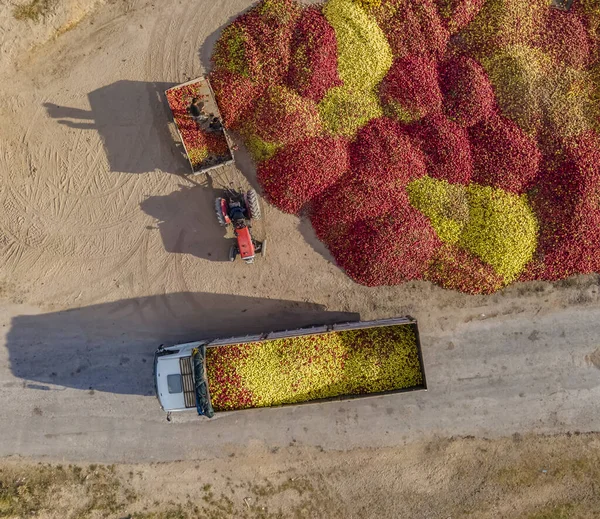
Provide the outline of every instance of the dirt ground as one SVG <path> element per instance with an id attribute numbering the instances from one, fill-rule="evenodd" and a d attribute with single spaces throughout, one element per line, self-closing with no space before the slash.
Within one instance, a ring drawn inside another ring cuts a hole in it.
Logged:
<path id="1" fill-rule="evenodd" d="M 143 465 L 52 465 L 10 460 L 0 461 L 0 516 L 68 519 L 100 517 L 157 519 L 202 517 L 211 519 L 240 518 L 326 518 L 456 519 L 460 518 L 483 519 L 586 519 L 597 517 L 600 509 L 600 439 L 597 434 L 547 437 L 522 436 L 499 440 L 464 438 L 440 439 L 399 448 L 326 453 L 318 450 L 292 447 L 279 450 L 255 450 L 233 453 L 228 458 L 201 462 L 186 462 Z"/>
<path id="2" fill-rule="evenodd" d="M 28 3 L 15 0 L 1 4 L 0 145 L 0 295 L 16 303 L 25 303 L 52 311 L 175 293 L 198 294 L 189 300 L 188 312 L 204 313 L 202 294 L 220 294 L 264 300 L 316 305 L 324 311 L 342 313 L 366 319 L 408 314 L 418 317 L 429 330 L 447 330 L 473 317 L 483 307 L 493 306 L 495 315 L 564 308 L 573 302 L 593 305 L 598 302 L 597 276 L 568 281 L 548 295 L 549 283 L 520 284 L 488 297 L 475 297 L 444 290 L 423 281 L 395 287 L 366 288 L 353 283 L 335 266 L 325 248 L 314 236 L 309 223 L 266 206 L 262 233 L 269 237 L 268 257 L 252 266 L 226 262 L 230 244 L 213 218 L 214 185 L 255 183 L 255 170 L 242 147 L 236 154 L 236 165 L 210 179 L 185 176 L 189 167 L 176 143 L 163 91 L 173 85 L 206 72 L 213 44 L 223 26 L 253 3 L 249 0 L 185 0 L 162 2 L 147 0 L 39 0 L 49 8 L 37 21 L 14 19 L 14 6 Z M 230 310 L 211 316 L 211 327 L 225 333 L 247 307 L 233 304 Z M 158 311 L 177 317 L 168 307 Z M 275 318 L 268 327 L 281 327 Z"/>
<path id="3" fill-rule="evenodd" d="M 214 188 L 225 182 L 256 185 L 255 172 L 243 148 L 236 152 L 236 165 L 212 180 L 186 176 L 188 166 L 177 145 L 162 91 L 207 71 L 212 46 L 224 24 L 251 4 L 251 0 L 54 0 L 37 21 L 14 19 L 13 9 L 21 0 L 0 3 L 0 298 L 23 309 L 1 321 L 8 337 L 7 367 L 2 366 L 5 421 L 1 452 L 39 452 L 53 442 L 78 459 L 97 459 L 112 452 L 117 457 L 153 455 L 153 444 L 132 446 L 122 438 L 151 429 L 155 438 L 197 439 L 198 429 L 189 422 L 169 429 L 148 411 L 152 381 L 135 377 L 135 373 L 150 373 L 149 353 L 157 339 L 191 338 L 201 328 L 213 336 L 360 318 L 367 319 L 409 314 L 419 319 L 430 369 L 431 396 L 437 398 L 439 415 L 460 381 L 460 408 L 449 409 L 435 429 L 452 431 L 451 414 L 471 414 L 472 394 L 481 395 L 475 425 L 488 428 L 488 419 L 527 421 L 527 409 L 536 403 L 542 429 L 597 430 L 598 414 L 588 412 L 597 392 L 598 343 L 595 322 L 576 322 L 576 317 L 599 307 L 599 276 L 578 277 L 558 283 L 520 283 L 492 296 L 465 296 L 421 282 L 374 289 L 354 285 L 335 265 L 306 222 L 266 206 L 263 230 L 269 238 L 269 256 L 252 266 L 226 262 L 229 245 L 213 215 Z M 203 461 L 147 465 L 100 467 L 63 465 L 63 472 L 20 459 L 0 461 L 0 516 L 20 517 L 37 508 L 39 517 L 193 517 L 202 511 L 206 517 L 283 517 L 502 518 L 554 519 L 598 517 L 599 439 L 593 435 L 548 437 L 516 436 L 509 439 L 447 439 L 399 446 L 412 432 L 406 431 L 380 449 L 342 451 L 353 434 L 381 421 L 399 431 L 410 414 L 395 413 L 395 402 L 347 409 L 335 421 L 336 435 L 326 435 L 327 410 L 319 411 L 319 424 L 306 409 L 259 415 L 262 429 L 250 419 L 222 419 L 223 442 L 234 440 L 237 426 L 248 436 L 286 429 L 300 439 L 298 447 L 261 446 L 229 449 L 231 458 L 204 453 Z M 572 364 L 558 354 L 546 360 L 557 369 L 554 380 L 531 377 L 548 344 L 562 344 L 564 327 L 547 324 L 565 308 L 564 320 L 575 322 Z M 517 319 L 532 322 L 521 368 L 516 330 L 496 344 L 495 360 L 487 366 L 485 333 Z M 49 343 L 56 354 L 51 371 L 29 361 Z M 407 401 L 415 421 L 433 405 L 421 395 Z M 100 368 L 114 368 L 122 388 L 89 361 L 89 351 L 100 352 L 100 344 L 107 349 L 97 357 Z M 313 424 L 324 444 L 327 437 L 339 445 L 324 452 L 310 443 Z M 531 396 L 510 384 L 531 379 Z M 454 337 L 466 328 L 470 343 L 465 349 Z M 116 419 L 137 412 L 128 426 Z M 499 390 L 511 397 L 503 403 L 493 396 Z M 35 446 L 27 434 L 41 433 Z M 578 369 L 580 379 L 573 381 L 570 369 Z M 418 427 L 430 427 L 432 415 Z M 557 409 L 546 413 L 548 401 Z M 513 347 L 511 356 L 499 349 Z M 39 488 L 53 491 L 37 496 Z"/>

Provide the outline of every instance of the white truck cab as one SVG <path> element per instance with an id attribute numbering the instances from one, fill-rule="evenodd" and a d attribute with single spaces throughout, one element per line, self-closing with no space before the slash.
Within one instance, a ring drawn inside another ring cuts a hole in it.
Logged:
<path id="1" fill-rule="evenodd" d="M 169 413 L 175 411 L 181 411 L 192 408 L 196 408 L 195 383 L 194 382 L 192 357 L 194 350 L 206 345 L 206 341 L 197 341 L 168 347 L 160 347 L 155 354 L 154 365 L 155 385 L 156 395 L 163 410 Z"/>

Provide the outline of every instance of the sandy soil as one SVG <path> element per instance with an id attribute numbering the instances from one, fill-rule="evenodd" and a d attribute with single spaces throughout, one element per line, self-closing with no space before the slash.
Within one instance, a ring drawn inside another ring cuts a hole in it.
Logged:
<path id="1" fill-rule="evenodd" d="M 269 257 L 251 266 L 226 261 L 229 245 L 213 216 L 214 185 L 209 179 L 184 177 L 188 167 L 175 140 L 163 91 L 174 84 L 202 74 L 207 69 L 212 46 L 224 24 L 252 3 L 248 0 L 182 0 L 176 3 L 144 0 L 111 1 L 103 6 L 92 0 L 59 3 L 60 9 L 38 24 L 13 20 L 8 4 L 1 8 L 3 69 L 18 71 L 0 75 L 0 276 L 4 297 L 54 310 L 177 292 L 224 294 L 322 305 L 323 310 L 351 313 L 365 319 L 410 313 L 426 321 L 427 326 L 446 328 L 465 319 L 479 307 L 493 305 L 497 314 L 568 305 L 574 295 L 562 292 L 546 298 L 546 282 L 521 285 L 489 297 L 473 297 L 447 291 L 423 282 L 372 289 L 353 284 L 335 265 L 306 222 L 266 206 L 263 232 L 269 237 Z M 255 184 L 255 172 L 243 148 L 235 155 L 239 169 L 230 168 L 216 178 L 216 183 Z M 584 302 L 597 302 L 596 276 L 584 280 Z M 216 317 L 225 332 L 238 308 Z M 69 19 L 80 20 L 68 31 L 59 30 Z M 81 18 L 81 14 L 97 6 L 94 16 Z M 525 292 L 539 295 L 526 300 L 521 297 Z"/>
<path id="2" fill-rule="evenodd" d="M 597 435 L 543 437 L 515 435 L 511 438 L 496 440 L 453 438 L 416 443 L 405 447 L 335 453 L 296 447 L 269 450 L 253 449 L 232 452 L 228 458 L 208 461 L 116 466 L 91 465 L 35 465 L 18 460 L 0 460 L 0 510 L 4 517 L 23 516 L 27 512 L 37 511 L 36 517 L 64 519 L 101 517 L 155 519 L 204 517 L 213 519 L 240 518 L 322 518 L 459 519 L 585 519 L 595 517 L 600 506 L 600 498 L 596 490 L 600 480 L 600 440 Z"/>
<path id="3" fill-rule="evenodd" d="M 12 74 L 28 63 L 33 52 L 58 38 L 75 27 L 99 7 L 108 1 L 106 0 L 33 0 L 8 0 L 0 4 L 0 66 L 0 70 Z M 22 20 L 14 19 L 15 7 L 29 4 L 36 4 L 41 7 L 37 20 L 26 19 Z M 117 0 L 109 0 L 109 3 L 114 4 Z"/>
<path id="4" fill-rule="evenodd" d="M 180 291 L 221 293 L 283 298 L 293 294 L 300 300 L 309 296 L 308 279 L 313 288 L 320 277 L 343 276 L 303 240 L 296 219 L 265 210 L 273 257 L 251 269 L 240 263 L 232 266 L 225 262 L 229 246 L 215 222 L 212 207 L 215 190 L 196 185 L 201 179 L 186 180 L 187 165 L 174 139 L 163 91 L 174 84 L 202 74 L 218 30 L 229 18 L 249 6 L 250 2 L 189 2 L 182 3 L 114 2 L 68 31 L 23 55 L 14 50 L 19 72 L 1 78 L 0 118 L 3 136 L 0 146 L 0 170 L 2 177 L 0 226 L 1 270 L 9 291 L 26 301 L 56 309 L 139 296 Z M 244 176 L 232 167 L 225 175 L 237 185 L 245 182 Z M 23 45 L 9 34 L 2 42 L 3 50 Z M 2 14 L 12 28 L 16 23 L 6 8 Z M 246 156 L 237 157 L 253 179 Z M 320 276 L 310 274 L 316 262 Z M 301 286 L 305 294 L 294 294 Z"/>

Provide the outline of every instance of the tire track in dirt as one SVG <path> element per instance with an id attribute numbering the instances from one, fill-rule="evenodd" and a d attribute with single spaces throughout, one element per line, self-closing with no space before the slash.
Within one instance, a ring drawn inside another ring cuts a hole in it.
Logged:
<path id="1" fill-rule="evenodd" d="M 139 204 L 145 196 L 142 192 L 165 183 L 163 179 L 140 179 L 137 175 L 112 173 L 103 155 L 102 139 L 87 130 L 73 130 L 58 126 L 56 121 L 48 120 L 43 109 L 39 108 L 28 119 L 28 124 L 20 138 L 20 148 L 11 146 L 10 155 L 3 146 L 0 150 L 0 164 L 4 164 L 2 203 L 4 209 L 0 224 L 4 254 L 1 262 L 7 271 L 18 275 L 19 266 L 38 263 L 42 255 L 46 266 L 41 273 L 78 270 L 76 263 L 87 260 L 94 266 L 95 275 L 85 285 L 95 285 L 109 274 L 99 274 L 105 269 L 109 272 L 122 268 L 139 248 L 132 233 L 144 237 Z M 134 145 L 145 141 L 149 129 L 142 127 L 134 138 Z M 74 98 L 66 96 L 63 105 L 72 104 Z M 35 164 L 43 164 L 43 171 L 36 171 Z M 45 227 L 38 226 L 35 221 L 46 222 Z M 145 281 L 142 285 L 146 290 L 149 284 Z M 31 150 L 29 142 L 37 145 Z M 43 255 L 38 252 L 43 244 Z M 58 296 L 66 294 L 63 290 Z"/>
<path id="2" fill-rule="evenodd" d="M 174 4 L 131 3 L 126 15 L 121 7 L 112 14 L 108 5 L 89 28 L 78 28 L 62 36 L 53 49 L 50 44 L 22 73 L 21 82 L 37 85 L 36 90 L 25 90 L 13 101 L 3 97 L 0 124 L 13 105 L 36 107 L 15 124 L 6 144 L 0 144 L 3 213 L 0 217 L 0 249 L 8 251 L 0 266 L 32 293 L 31 302 L 52 301 L 58 305 L 159 293 L 194 291 L 244 293 L 247 267 L 222 263 L 229 243 L 218 236 L 204 207 L 210 194 L 206 191 L 180 200 L 177 195 L 188 182 L 173 175 L 185 176 L 188 165 L 178 151 L 169 131 L 170 115 L 163 92 L 168 86 L 203 73 L 199 50 L 213 43 L 220 28 L 234 15 L 248 8 L 248 0 L 204 2 L 186 1 Z M 149 197 L 169 202 L 162 221 L 140 207 Z M 256 224 L 254 231 L 262 240 L 262 222 Z M 255 276 L 264 271 L 259 264 Z M 245 187 L 244 176 L 236 171 Z M 158 228 L 150 224 L 158 219 Z"/>
<path id="3" fill-rule="evenodd" d="M 125 254 L 116 255 L 114 263 L 103 262 L 99 264 L 93 277 L 89 279 L 87 286 L 78 285 L 76 290 L 81 293 L 77 305 L 88 305 L 109 300 L 126 299 L 144 292 L 147 283 L 141 283 L 123 291 L 123 287 L 127 288 L 127 279 L 132 273 L 136 273 L 136 280 L 138 280 L 139 268 L 135 268 L 148 239 L 141 233 L 139 238 Z M 75 291 L 71 286 L 62 290 L 56 290 L 56 299 L 61 300 L 68 300 Z M 63 264 L 59 268 L 62 276 L 70 274 Z M 90 268 L 88 262 L 84 262 L 78 267 L 82 269 Z"/>

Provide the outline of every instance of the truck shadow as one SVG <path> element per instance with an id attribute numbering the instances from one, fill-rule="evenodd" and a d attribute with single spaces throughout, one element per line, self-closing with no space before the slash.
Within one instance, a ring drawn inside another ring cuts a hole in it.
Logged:
<path id="1" fill-rule="evenodd" d="M 22 315 L 13 318 L 7 338 L 10 366 L 13 375 L 24 380 L 23 384 L 30 389 L 49 390 L 65 387 L 123 394 L 149 395 L 154 393 L 152 371 L 153 353 L 160 344 L 168 345 L 205 338 L 226 337 L 316 325 L 360 320 L 360 315 L 355 313 L 326 311 L 322 305 L 293 301 L 219 294 L 181 292 L 124 300 L 40 315 Z"/>
<path id="2" fill-rule="evenodd" d="M 88 94 L 90 110 L 61 106 L 50 102 L 44 103 L 48 116 L 58 120 L 59 124 L 86 131 L 95 130 L 100 134 L 111 170 L 115 172 L 144 173 L 157 169 L 177 174 L 189 173 L 189 167 L 181 146 L 177 147 L 169 127 L 171 115 L 164 93 L 173 83 L 120 80 L 110 85 L 94 90 Z"/>

